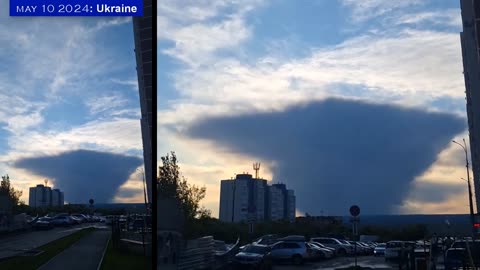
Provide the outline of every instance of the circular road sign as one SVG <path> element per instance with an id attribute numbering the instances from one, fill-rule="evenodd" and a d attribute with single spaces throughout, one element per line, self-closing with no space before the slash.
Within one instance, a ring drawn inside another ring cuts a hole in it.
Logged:
<path id="1" fill-rule="evenodd" d="M 356 205 L 354 205 L 350 207 L 350 214 L 355 217 L 359 215 L 360 213 L 360 208 Z"/>

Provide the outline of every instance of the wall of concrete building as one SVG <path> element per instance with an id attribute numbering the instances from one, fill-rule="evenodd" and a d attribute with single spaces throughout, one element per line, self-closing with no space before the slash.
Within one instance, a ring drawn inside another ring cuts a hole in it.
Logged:
<path id="1" fill-rule="evenodd" d="M 475 17 L 480 17 L 480 14 L 474 14 L 474 5 L 472 0 L 461 0 L 461 9 L 463 25 L 463 31 L 460 36 L 462 51 L 466 92 L 467 110 L 469 132 L 470 144 L 470 154 L 472 162 L 473 179 L 476 197 L 476 203 L 477 213 L 480 208 L 480 91 L 480 70 L 478 52 L 478 43 L 479 45 L 478 35 L 476 34 Z"/>

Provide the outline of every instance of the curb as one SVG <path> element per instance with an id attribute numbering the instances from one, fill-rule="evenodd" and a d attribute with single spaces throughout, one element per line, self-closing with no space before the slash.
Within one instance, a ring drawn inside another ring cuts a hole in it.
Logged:
<path id="1" fill-rule="evenodd" d="M 106 252 L 108 248 L 109 243 L 111 238 L 111 234 L 108 239 L 104 250 L 101 258 L 97 267 L 97 270 L 100 270 L 105 256 Z"/>

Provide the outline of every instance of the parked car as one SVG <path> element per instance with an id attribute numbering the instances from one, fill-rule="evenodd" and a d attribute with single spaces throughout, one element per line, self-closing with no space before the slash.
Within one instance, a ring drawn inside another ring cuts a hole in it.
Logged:
<path id="1" fill-rule="evenodd" d="M 274 262 L 290 262 L 296 265 L 300 265 L 304 263 L 309 257 L 309 256 L 305 242 L 284 241 L 280 241 L 273 245 L 272 244 L 271 251 L 267 254 L 267 258 Z"/>
<path id="2" fill-rule="evenodd" d="M 45 229 L 50 229 L 54 227 L 54 225 L 52 222 L 52 218 L 46 217 L 40 217 L 33 222 L 32 226 L 33 228 L 38 230 Z"/>
<path id="3" fill-rule="evenodd" d="M 333 254 L 334 257 L 336 255 L 336 251 L 335 248 L 329 247 L 326 246 L 320 243 L 311 241 L 309 242 L 312 243 L 320 247 L 328 250 L 332 252 Z"/>
<path id="4" fill-rule="evenodd" d="M 113 220 L 113 216 L 109 215 L 105 217 L 105 224 L 107 225 L 111 225 Z"/>
<path id="5" fill-rule="evenodd" d="M 316 237 L 317 238 L 312 238 L 311 241 L 323 244 L 324 246 L 335 248 L 335 251 L 337 255 L 343 256 L 349 254 L 353 254 L 353 246 L 349 244 L 348 245 L 343 243 L 339 240 L 334 238 Z"/>
<path id="6" fill-rule="evenodd" d="M 51 222 L 54 226 L 70 226 L 74 224 L 74 222 L 70 216 L 66 215 L 67 216 L 62 215 L 60 216 L 58 216 L 52 219 Z"/>
<path id="7" fill-rule="evenodd" d="M 360 242 L 351 241 L 347 241 L 354 247 L 354 253 L 355 251 L 355 244 L 356 246 L 356 253 L 360 255 L 365 255 L 369 254 L 369 248 L 366 247 L 360 244 Z"/>
<path id="8" fill-rule="evenodd" d="M 86 218 L 81 214 L 72 214 L 71 216 L 75 221 L 75 219 L 79 222 L 77 223 L 82 223 L 86 222 Z"/>
<path id="9" fill-rule="evenodd" d="M 234 268 L 243 268 L 248 267 L 256 269 L 271 269 L 272 265 L 271 260 L 265 256 L 270 252 L 271 248 L 269 246 L 265 245 L 252 244 L 246 246 L 241 252 L 237 253 L 233 259 Z"/>
<path id="10" fill-rule="evenodd" d="M 385 249 L 386 245 L 385 243 L 381 243 L 377 245 L 374 250 L 374 256 L 384 256 L 385 254 Z"/>
<path id="11" fill-rule="evenodd" d="M 385 252 L 385 259 L 386 261 L 400 258 L 401 254 L 409 251 L 414 249 L 415 247 L 415 242 L 401 241 L 390 241 L 386 243 Z"/>
<path id="12" fill-rule="evenodd" d="M 334 255 L 334 251 L 331 250 L 326 248 L 321 247 L 320 244 L 313 242 L 308 242 L 306 243 L 307 247 L 308 247 L 313 250 L 314 255 L 314 259 L 328 259 L 333 257 Z"/>
<path id="13" fill-rule="evenodd" d="M 82 222 L 83 221 L 79 218 L 74 216 L 70 216 L 70 217 L 72 220 L 74 224 L 81 224 Z"/>
<path id="14" fill-rule="evenodd" d="M 278 235 L 272 234 L 268 234 L 270 235 L 265 235 L 259 238 L 254 241 L 255 244 L 264 245 L 271 245 L 279 241 L 276 240 L 279 238 Z"/>
<path id="15" fill-rule="evenodd" d="M 367 243 L 361 242 L 357 242 L 357 243 L 365 248 L 367 256 L 368 255 L 370 255 L 374 253 L 374 248 L 376 247 L 368 245 Z"/>

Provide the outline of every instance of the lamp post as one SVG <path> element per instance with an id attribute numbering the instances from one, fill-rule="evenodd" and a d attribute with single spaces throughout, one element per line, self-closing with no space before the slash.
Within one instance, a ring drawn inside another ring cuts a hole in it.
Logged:
<path id="1" fill-rule="evenodd" d="M 139 170 L 142 174 L 143 182 L 144 200 L 147 213 L 148 215 L 148 209 L 147 198 L 146 194 L 145 181 L 145 174 L 143 170 L 144 169 L 137 169 L 138 172 Z"/>
<path id="2" fill-rule="evenodd" d="M 470 215 L 472 230 L 472 237 L 476 236 L 475 235 L 475 228 L 473 227 L 474 221 L 474 213 L 473 206 L 472 191 L 470 181 L 469 170 L 468 153 L 466 143 L 464 138 L 463 141 L 463 145 L 459 143 L 454 140 L 452 142 L 460 146 L 461 146 L 465 153 L 465 158 L 467 174 L 468 191 L 469 195 L 469 205 Z"/>
<path id="3" fill-rule="evenodd" d="M 146 229 L 147 225 L 146 222 L 147 216 L 149 213 L 149 211 L 147 201 L 145 183 L 145 173 L 143 169 L 140 168 L 135 171 L 140 171 L 142 174 L 143 181 L 144 199 L 146 210 L 146 214 L 143 220 L 144 220 L 144 224 L 142 232 L 142 244 L 144 255 L 146 255 L 145 238 Z"/>

